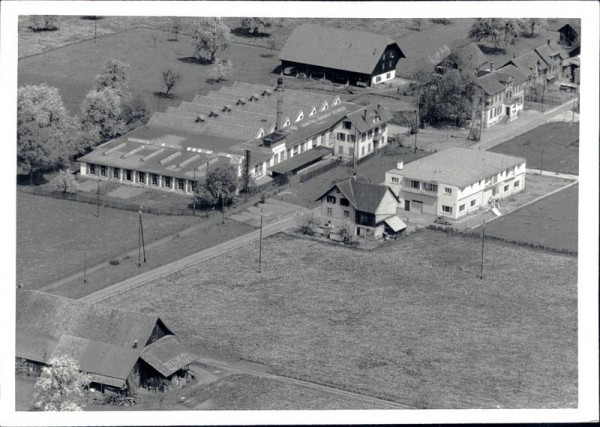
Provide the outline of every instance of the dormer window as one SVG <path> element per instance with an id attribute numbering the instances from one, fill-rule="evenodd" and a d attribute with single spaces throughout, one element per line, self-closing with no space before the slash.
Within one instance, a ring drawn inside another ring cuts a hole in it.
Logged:
<path id="1" fill-rule="evenodd" d="M 314 106 L 309 115 L 309 117 L 312 116 L 317 113 L 316 107 L 315 109 Z"/>
<path id="2" fill-rule="evenodd" d="M 323 106 L 322 111 L 328 110 L 329 108 L 328 104 L 326 101 Z"/>
<path id="3" fill-rule="evenodd" d="M 284 122 L 283 127 L 286 127 L 290 125 L 291 123 L 289 119 L 288 119 Z"/>
<path id="4" fill-rule="evenodd" d="M 334 101 L 334 105 L 338 105 L 341 101 L 339 97 Z"/>
<path id="5" fill-rule="evenodd" d="M 301 111 L 296 120 L 296 122 L 301 121 L 299 120 L 303 120 L 304 116 L 302 111 Z"/>

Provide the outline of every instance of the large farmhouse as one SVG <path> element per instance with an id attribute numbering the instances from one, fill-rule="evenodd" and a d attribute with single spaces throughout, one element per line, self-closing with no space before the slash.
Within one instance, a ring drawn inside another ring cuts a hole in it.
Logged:
<path id="1" fill-rule="evenodd" d="M 316 200 L 321 202 L 321 213 L 326 225 L 339 226 L 349 222 L 352 226 L 354 235 L 366 239 L 377 239 L 382 237 L 384 233 L 394 234 L 407 227 L 396 215 L 398 200 L 391 190 L 386 186 L 357 181 L 355 178 L 350 179 L 336 183 Z"/>
<path id="2" fill-rule="evenodd" d="M 372 86 L 394 78 L 397 62 L 405 56 L 396 42 L 386 36 L 361 31 L 340 29 L 310 24 L 304 24 L 295 28 L 289 37 L 279 56 L 283 70 L 292 68 L 309 76 L 318 77 L 323 77 L 329 80 L 363 86 Z"/>
<path id="3" fill-rule="evenodd" d="M 249 158 L 250 173 L 259 184 L 271 174 L 271 168 L 277 166 L 278 173 L 295 173 L 328 155 L 335 155 L 347 159 L 358 159 L 387 144 L 387 123 L 392 117 L 385 108 L 378 105 L 363 106 L 342 101 L 338 95 L 329 95 L 293 90 L 284 90 L 281 77 L 277 87 L 239 82 L 203 96 L 196 96 L 192 102 L 184 102 L 177 107 L 170 107 L 164 112 L 156 112 L 147 124 L 127 134 L 99 146 L 93 151 L 80 158 L 82 176 L 90 176 L 134 185 L 192 194 L 196 180 L 205 176 L 210 169 L 222 165 L 234 168 L 238 176 L 242 175 L 245 159 Z"/>
<path id="4" fill-rule="evenodd" d="M 179 340 L 160 318 L 156 316 L 121 310 L 96 304 L 92 304 L 36 291 L 17 289 L 16 320 L 16 358 L 21 367 L 35 374 L 54 356 L 68 355 L 78 363 L 80 369 L 90 374 L 93 388 L 121 391 L 133 387 L 159 387 L 180 384 L 187 378 L 188 365 L 196 359 L 184 347 Z"/>
<path id="5" fill-rule="evenodd" d="M 477 77 L 482 75 L 490 71 L 490 63 L 485 54 L 484 54 L 476 43 L 471 43 L 462 47 L 455 49 L 446 57 L 435 66 L 435 71 L 440 74 L 443 74 L 447 71 L 453 69 L 459 69 L 464 72 L 468 72 Z"/>
<path id="6" fill-rule="evenodd" d="M 526 163 L 525 159 L 487 151 L 461 148 L 449 148 L 404 165 L 399 163 L 397 168 L 387 171 L 385 182 L 397 196 L 402 207 L 407 211 L 450 217 L 456 219 L 498 200 L 523 190 L 525 186 Z"/>

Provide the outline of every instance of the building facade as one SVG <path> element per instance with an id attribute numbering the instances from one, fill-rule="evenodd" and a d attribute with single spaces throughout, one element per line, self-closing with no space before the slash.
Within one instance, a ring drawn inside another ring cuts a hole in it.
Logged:
<path id="1" fill-rule="evenodd" d="M 524 159 L 487 151 L 458 148 L 449 148 L 405 165 L 399 163 L 396 168 L 386 172 L 385 184 L 397 195 L 400 209 L 408 211 L 457 219 L 482 208 L 491 207 L 497 201 L 524 190 L 525 186 L 526 163 Z"/>
<path id="2" fill-rule="evenodd" d="M 484 129 L 500 123 L 507 123 L 517 119 L 519 114 L 524 109 L 524 103 L 525 89 L 527 82 L 527 77 L 515 67 L 511 65 L 507 65 L 499 70 L 496 70 L 477 79 L 477 84 L 480 90 L 481 97 L 480 101 L 481 105 L 481 118 Z"/>

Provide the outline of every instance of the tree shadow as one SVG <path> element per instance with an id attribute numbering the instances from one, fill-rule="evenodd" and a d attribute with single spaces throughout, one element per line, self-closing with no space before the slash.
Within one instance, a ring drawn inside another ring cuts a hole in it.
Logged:
<path id="1" fill-rule="evenodd" d="M 231 33 L 237 36 L 245 38 L 267 38 L 271 37 L 271 35 L 267 33 L 258 32 L 256 33 L 250 33 L 245 29 L 241 27 L 238 27 L 231 30 Z"/>
<path id="2" fill-rule="evenodd" d="M 28 27 L 33 32 L 38 33 L 53 32 L 58 30 L 58 27 L 39 28 Z"/>
<path id="3" fill-rule="evenodd" d="M 161 99 L 165 99 L 170 100 L 177 99 L 180 98 L 173 93 L 166 94 L 164 91 L 154 91 L 153 94 L 156 97 Z"/>
<path id="4" fill-rule="evenodd" d="M 489 46 L 481 44 L 478 44 L 478 46 L 484 54 L 489 55 L 495 55 L 502 54 L 506 52 L 506 49 L 501 47 L 497 47 Z"/>
<path id="5" fill-rule="evenodd" d="M 277 66 L 272 70 L 273 75 L 274 74 L 282 74 L 282 68 L 281 64 Z"/>
<path id="6" fill-rule="evenodd" d="M 264 53 L 260 55 L 263 58 L 270 58 L 274 57 L 274 54 L 272 53 Z"/>
<path id="7" fill-rule="evenodd" d="M 30 175 L 28 174 L 17 174 L 17 185 L 20 186 L 30 186 Z M 42 173 L 36 173 L 35 175 L 34 173 L 33 184 L 35 186 L 37 186 L 45 184 L 49 182 L 44 176 Z"/>
<path id="8" fill-rule="evenodd" d="M 177 42 L 179 41 L 178 38 L 169 38 L 167 39 L 166 40 L 166 41 L 171 42 Z"/>
<path id="9" fill-rule="evenodd" d="M 178 58 L 178 60 L 184 63 L 188 64 L 207 65 L 211 65 L 212 61 L 209 60 L 204 58 L 190 57 L 180 57 L 182 58 Z"/>

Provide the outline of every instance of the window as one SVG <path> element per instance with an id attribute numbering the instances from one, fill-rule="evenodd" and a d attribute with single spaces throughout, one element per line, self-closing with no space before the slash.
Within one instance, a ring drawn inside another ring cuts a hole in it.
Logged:
<path id="1" fill-rule="evenodd" d="M 106 176 L 107 170 L 106 166 L 102 165 L 100 167 L 100 175 L 104 177 Z"/>
<path id="2" fill-rule="evenodd" d="M 476 203 L 476 202 L 475 198 L 474 200 L 471 200 L 470 205 L 472 207 L 474 207 Z"/>
<path id="3" fill-rule="evenodd" d="M 288 159 L 292 157 L 292 149 L 290 148 L 291 149 L 287 149 L 287 157 Z"/>
<path id="4" fill-rule="evenodd" d="M 138 172 L 138 182 L 143 183 L 145 183 L 145 173 L 143 172 Z"/>
<path id="5" fill-rule="evenodd" d="M 513 185 L 515 187 L 513 188 L 518 188 L 520 184 L 521 183 L 517 180 L 518 181 L 515 181 Z"/>
<path id="6" fill-rule="evenodd" d="M 120 171 L 120 169 L 118 168 L 113 168 L 113 178 L 118 179 L 119 179 Z"/>
<path id="7" fill-rule="evenodd" d="M 372 138 L 373 134 L 373 132 L 374 131 L 370 130 L 368 132 L 368 137 L 369 139 Z"/>
<path id="8" fill-rule="evenodd" d="M 302 143 L 301 144 L 300 152 L 304 152 L 306 149 L 306 145 L 304 142 Z"/>
<path id="9" fill-rule="evenodd" d="M 445 187 L 444 190 L 444 194 L 447 195 L 451 195 L 452 193 L 452 189 L 448 187 Z"/>
<path id="10" fill-rule="evenodd" d="M 370 153 L 373 149 L 372 143 L 369 143 L 368 146 L 368 150 Z"/>
<path id="11" fill-rule="evenodd" d="M 180 190 L 184 190 L 184 183 L 185 183 L 184 179 L 177 179 L 177 183 L 179 191 Z"/>
<path id="12" fill-rule="evenodd" d="M 90 164 L 89 167 L 89 173 L 95 175 L 96 173 L 95 165 L 94 164 Z"/>
<path id="13" fill-rule="evenodd" d="M 340 198 L 340 205 L 345 206 L 349 206 L 349 200 L 345 198 Z"/>
<path id="14" fill-rule="evenodd" d="M 171 188 L 171 177 L 165 176 L 164 179 L 164 186 L 168 188 Z"/>
<path id="15" fill-rule="evenodd" d="M 424 189 L 428 191 L 435 192 L 439 191 L 438 190 L 438 188 L 437 184 L 425 183 L 424 184 Z"/>
<path id="16" fill-rule="evenodd" d="M 391 180 L 392 183 L 397 184 L 399 183 L 399 178 L 397 177 L 392 177 Z"/>
<path id="17" fill-rule="evenodd" d="M 446 206 L 447 205 L 442 205 L 442 212 L 451 214 L 452 212 L 452 207 Z"/>
<path id="18" fill-rule="evenodd" d="M 132 171 L 130 170 L 126 170 L 126 180 L 128 181 L 132 181 Z"/>
<path id="19" fill-rule="evenodd" d="M 346 139 L 346 135 L 342 133 L 337 133 L 337 140 L 340 141 L 345 141 Z"/>
<path id="20" fill-rule="evenodd" d="M 157 186 L 158 184 L 158 175 L 156 174 L 152 174 L 151 177 L 151 181 L 152 185 Z"/>
<path id="21" fill-rule="evenodd" d="M 508 186 L 510 185 L 505 185 L 504 188 L 504 192 L 508 192 L 510 187 Z"/>
<path id="22" fill-rule="evenodd" d="M 411 188 L 416 189 L 420 189 L 420 181 L 411 180 Z"/>
<path id="23" fill-rule="evenodd" d="M 196 191 L 197 186 L 197 182 L 192 180 L 193 181 L 190 181 L 191 186 L 191 190 L 194 191 Z"/>
<path id="24" fill-rule="evenodd" d="M 344 216 L 345 218 L 349 218 L 350 216 L 350 212 L 347 210 L 344 211 Z"/>
<path id="25" fill-rule="evenodd" d="M 326 213 L 327 211 L 327 216 L 331 216 L 333 215 L 333 211 L 332 208 L 328 207 Z"/>
<path id="26" fill-rule="evenodd" d="M 387 79 L 390 79 L 391 77 L 391 73 L 387 73 L 386 76 Z M 390 65 L 391 67 L 391 62 Z"/>
<path id="27" fill-rule="evenodd" d="M 355 135 L 349 135 L 348 137 L 348 141 L 352 142 L 356 142 L 356 138 Z"/>
<path id="28" fill-rule="evenodd" d="M 375 80 L 375 82 L 380 82 L 381 81 L 381 77 L 379 76 L 377 76 Z"/>
<path id="29" fill-rule="evenodd" d="M 459 212 L 461 212 L 465 210 L 465 204 L 463 204 L 459 206 Z"/>
<path id="30" fill-rule="evenodd" d="M 352 128 L 352 123 L 349 121 L 344 121 L 343 124 L 343 128 L 349 130 L 353 129 Z"/>
<path id="31" fill-rule="evenodd" d="M 327 203 L 331 204 L 335 204 L 336 202 L 336 198 L 333 196 L 327 196 L 326 200 L 327 202 Z"/>
<path id="32" fill-rule="evenodd" d="M 300 150 L 300 146 L 298 145 L 297 145 L 293 147 L 293 153 L 294 155 L 299 154 Z"/>

